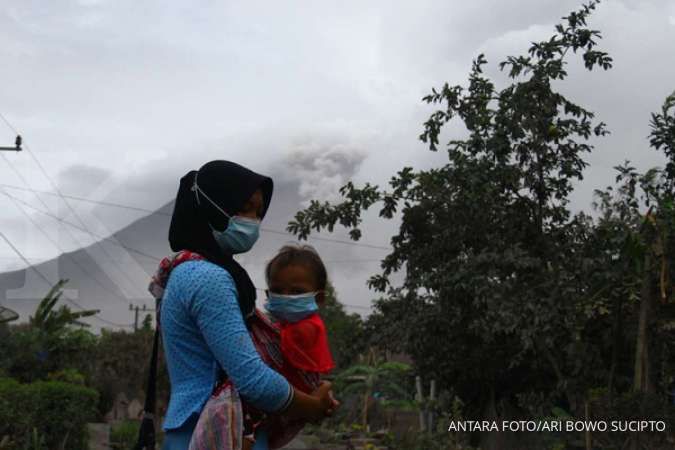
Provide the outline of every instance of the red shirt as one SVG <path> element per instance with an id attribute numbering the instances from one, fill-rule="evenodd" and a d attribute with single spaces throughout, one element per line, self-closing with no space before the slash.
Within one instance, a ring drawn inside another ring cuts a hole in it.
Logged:
<path id="1" fill-rule="evenodd" d="M 330 350 L 325 325 L 318 313 L 314 313 L 308 317 L 295 323 L 282 322 L 280 325 L 281 349 L 285 362 L 298 369 L 311 372 L 326 373 L 332 370 L 335 366 Z M 293 380 L 288 380 L 294 385 Z"/>

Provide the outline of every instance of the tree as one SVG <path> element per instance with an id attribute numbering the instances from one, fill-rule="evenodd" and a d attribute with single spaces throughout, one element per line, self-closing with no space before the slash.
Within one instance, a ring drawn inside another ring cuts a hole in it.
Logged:
<path id="1" fill-rule="evenodd" d="M 653 168 L 642 175 L 627 163 L 616 168 L 619 173 L 616 179 L 620 186 L 615 193 L 610 186 L 604 191 L 596 191 L 599 201 L 599 209 L 604 213 L 598 226 L 612 232 L 622 240 L 622 248 L 617 257 L 622 263 L 621 275 L 624 285 L 630 287 L 623 297 L 637 308 L 633 379 L 633 389 L 640 392 L 654 393 L 657 385 L 667 385 L 668 380 L 659 380 L 659 372 L 666 370 L 659 361 L 671 343 L 675 343 L 675 334 L 669 331 L 675 315 L 671 307 L 674 251 L 675 210 L 673 206 L 675 170 L 675 99 L 675 93 L 666 99 L 660 113 L 652 113 L 650 140 L 653 149 L 664 152 L 667 162 L 664 169 Z"/>
<path id="2" fill-rule="evenodd" d="M 672 298 L 672 271 L 674 254 L 672 247 L 673 226 L 672 193 L 667 187 L 670 183 L 667 170 L 653 169 L 641 174 L 627 163 L 617 167 L 616 188 L 608 187 L 605 191 L 596 191 L 596 206 L 602 214 L 596 228 L 606 248 L 614 248 L 610 254 L 614 262 L 614 271 L 608 271 L 608 288 L 603 293 L 614 316 L 610 373 L 607 396 L 596 396 L 593 406 L 598 412 L 619 417 L 638 416 L 642 418 L 650 416 L 658 420 L 668 420 L 669 412 L 662 399 L 669 396 L 668 388 L 675 374 L 674 355 L 670 350 L 675 344 L 675 309 Z M 650 439 L 648 443 L 637 434 L 631 437 L 633 448 L 640 448 L 640 441 L 652 448 L 660 448 L 658 440 Z M 623 440 L 613 442 L 608 447 L 626 446 Z"/>
<path id="3" fill-rule="evenodd" d="M 356 359 L 365 349 L 365 343 L 362 320 L 358 314 L 346 314 L 344 307 L 337 298 L 334 287 L 329 283 L 327 287 L 326 299 L 324 304 L 321 309 L 320 313 L 325 323 L 328 335 L 329 343 L 336 366 L 337 370 L 343 369 L 351 365 Z"/>
<path id="4" fill-rule="evenodd" d="M 611 400 L 615 391 L 625 391 L 630 383 L 628 375 L 631 371 L 630 344 L 629 340 L 632 336 L 624 330 L 630 317 L 634 315 L 636 307 L 640 299 L 645 253 L 643 241 L 644 216 L 640 210 L 639 187 L 640 176 L 627 160 L 623 165 L 617 166 L 616 186 L 608 186 L 605 190 L 596 190 L 593 206 L 600 214 L 593 232 L 594 241 L 591 247 L 601 261 L 596 272 L 596 285 L 599 291 L 596 300 L 601 302 L 612 318 L 611 336 L 605 336 L 611 343 L 611 357 L 607 379 L 607 390 Z"/>
<path id="5" fill-rule="evenodd" d="M 654 392 L 658 376 L 655 372 L 655 360 L 653 353 L 656 349 L 657 355 L 662 354 L 669 345 L 663 346 L 663 343 L 675 343 L 675 334 L 670 330 L 675 314 L 666 314 L 666 305 L 672 299 L 673 260 L 675 256 L 675 191 L 675 92 L 665 100 L 660 114 L 652 113 L 650 143 L 653 148 L 664 152 L 668 162 L 664 170 L 654 169 L 639 177 L 644 196 L 645 206 L 650 208 L 645 217 L 644 249 L 645 259 L 636 346 L 634 390 L 649 393 Z M 658 339 L 659 334 L 666 339 Z M 670 319 L 670 323 L 662 319 Z"/>
<path id="6" fill-rule="evenodd" d="M 419 370 L 459 387 L 467 404 L 482 405 L 493 411 L 498 400 L 527 391 L 543 391 L 548 395 L 563 394 L 571 409 L 576 411 L 586 386 L 583 381 L 585 349 L 579 347 L 579 333 L 594 314 L 586 314 L 585 301 L 592 296 L 586 270 L 595 261 L 584 258 L 583 246 L 591 223 L 585 215 L 571 217 L 567 204 L 574 182 L 582 178 L 585 154 L 593 150 L 587 139 L 606 134 L 603 122 L 595 123 L 593 113 L 577 105 L 553 88 L 566 79 L 569 55 L 580 53 L 586 69 L 611 68 L 612 58 L 596 48 L 600 33 L 587 27 L 587 20 L 598 2 L 593 1 L 566 17 L 549 40 L 532 44 L 526 56 L 509 57 L 499 65 L 512 82 L 500 91 L 482 71 L 487 60 L 480 54 L 473 63 L 468 87 L 445 85 L 424 98 L 426 103 L 443 105 L 425 123 L 420 139 L 437 152 L 442 129 L 452 119 L 462 120 L 468 137 L 447 143 L 448 163 L 437 168 L 416 171 L 407 166 L 391 178 L 389 192 L 369 183 L 359 189 L 350 182 L 339 190 L 345 201 L 335 204 L 313 201 L 289 223 L 288 230 L 305 239 L 313 230 L 332 229 L 338 224 L 349 229 L 352 240 L 360 239 L 361 213 L 381 201 L 380 217 L 390 219 L 399 212 L 402 220 L 398 234 L 392 238 L 393 251 L 382 261 L 383 271 L 369 280 L 369 286 L 388 295 L 377 303 L 378 309 L 402 321 L 379 320 L 397 328 L 405 351 L 412 355 Z M 406 267 L 404 285 L 392 287 L 388 276 Z M 394 330 L 384 331 L 380 335 L 396 334 Z M 474 410 L 476 416 L 487 412 Z"/>

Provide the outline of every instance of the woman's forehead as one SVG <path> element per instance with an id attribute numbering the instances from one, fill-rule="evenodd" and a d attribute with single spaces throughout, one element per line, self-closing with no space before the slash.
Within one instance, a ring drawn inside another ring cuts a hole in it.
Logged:
<path id="1" fill-rule="evenodd" d="M 251 199 L 259 200 L 262 201 L 263 197 L 262 189 L 260 188 L 259 188 L 252 194 Z"/>

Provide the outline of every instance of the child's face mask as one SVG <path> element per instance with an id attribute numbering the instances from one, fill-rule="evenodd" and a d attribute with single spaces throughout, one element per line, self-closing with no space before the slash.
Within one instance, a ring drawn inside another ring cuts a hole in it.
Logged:
<path id="1" fill-rule="evenodd" d="M 318 310 L 318 306 L 316 302 L 316 296 L 317 292 L 310 292 L 297 295 L 284 295 L 268 292 L 268 301 L 265 305 L 265 309 L 276 318 L 280 320 L 292 323 L 297 322 L 313 314 Z"/>

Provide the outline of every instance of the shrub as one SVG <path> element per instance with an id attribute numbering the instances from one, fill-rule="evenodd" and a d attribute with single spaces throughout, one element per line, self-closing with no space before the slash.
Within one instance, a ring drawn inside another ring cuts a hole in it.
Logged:
<path id="1" fill-rule="evenodd" d="M 0 378 L 0 440 L 5 436 L 16 438 L 20 433 L 27 434 L 24 430 L 28 430 L 29 423 L 28 418 L 25 414 L 21 414 L 17 409 L 24 404 L 25 396 L 21 385 L 16 380 L 8 378 Z"/>
<path id="2" fill-rule="evenodd" d="M 96 391 L 82 386 L 56 381 L 40 381 L 28 384 L 22 384 L 10 379 L 0 379 L 0 436 L 7 435 L 20 446 L 30 446 L 30 438 L 35 432 L 43 437 L 47 448 L 51 449 L 86 450 L 88 438 L 86 424 L 95 415 L 98 398 Z"/>
<path id="3" fill-rule="evenodd" d="M 58 381 L 76 385 L 85 385 L 85 379 L 83 375 L 78 371 L 74 369 L 64 369 L 56 372 L 52 372 L 48 374 L 47 379 L 50 381 Z"/>

